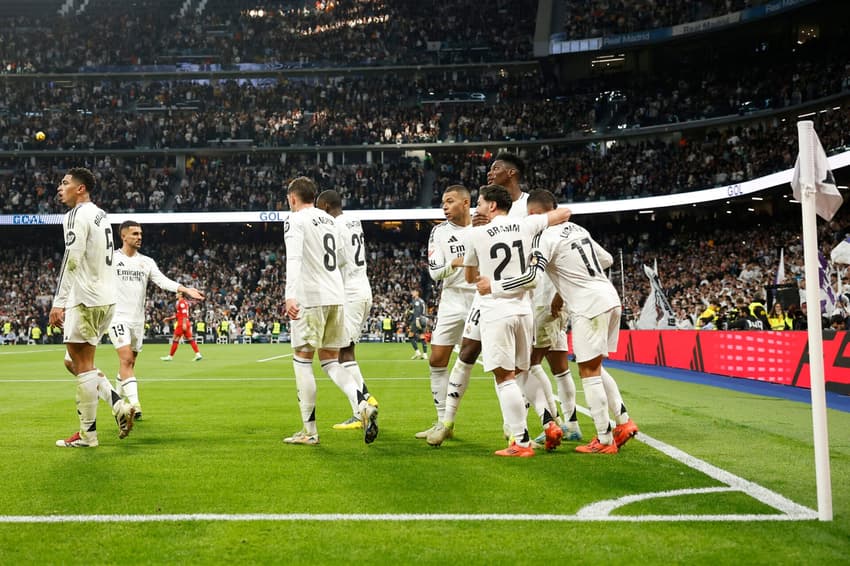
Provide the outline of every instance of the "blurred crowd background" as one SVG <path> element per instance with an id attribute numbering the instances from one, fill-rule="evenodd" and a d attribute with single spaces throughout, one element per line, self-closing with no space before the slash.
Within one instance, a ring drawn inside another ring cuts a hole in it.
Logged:
<path id="1" fill-rule="evenodd" d="M 55 198 L 56 184 L 69 166 L 88 165 L 99 179 L 93 199 L 110 213 L 246 211 L 286 211 L 286 181 L 307 174 L 323 188 L 340 191 L 345 209 L 436 208 L 445 187 L 459 182 L 476 193 L 496 152 L 511 151 L 527 161 L 525 189 L 550 189 L 561 203 L 616 201 L 734 185 L 793 168 L 797 153 L 796 120 L 811 118 L 829 155 L 850 151 L 850 5 L 837 0 L 774 3 L 756 0 L 591 0 L 289 1 L 285 0 L 33 0 L 0 5 L 0 215 L 17 218 L 65 212 Z M 785 185 L 764 192 L 759 200 L 737 199 L 681 208 L 576 216 L 618 260 L 610 275 L 623 296 L 627 325 L 634 325 L 651 287 L 641 266 L 656 263 L 680 328 L 720 328 L 734 321 L 740 305 L 777 302 L 764 286 L 774 284 L 782 251 L 786 285 L 804 288 L 799 210 Z M 287 323 L 282 313 L 286 253 L 279 224 L 145 224 L 144 249 L 171 278 L 208 290 L 210 300 L 193 305 L 195 318 L 215 330 L 226 319 L 236 337 L 250 319 L 256 331 Z M 62 250 L 59 226 L 0 226 L 0 337 L 25 341 L 37 325 L 45 336 L 46 315 Z M 434 311 L 440 292 L 428 276 L 425 251 L 432 222 L 367 222 L 374 307 L 365 332 L 381 338 L 386 318 L 403 337 L 410 292 L 419 288 Z M 151 335 L 171 333 L 163 319 L 172 313 L 174 298 L 152 289 L 148 303 Z M 850 311 L 841 295 L 845 274 L 839 265 L 829 274 L 839 299 L 824 319 L 833 328 L 843 327 Z M 819 227 L 823 254 L 847 236 L 848 216 L 843 213 Z M 801 305 L 783 295 L 786 327 L 799 329 Z M 554 45 L 597 40 L 603 47 L 557 53 Z M 661 40 L 658 31 L 685 24 L 696 31 Z M 847 185 L 847 172 L 835 171 L 840 186 Z M 709 324 L 700 319 L 708 308 L 716 315 Z"/>

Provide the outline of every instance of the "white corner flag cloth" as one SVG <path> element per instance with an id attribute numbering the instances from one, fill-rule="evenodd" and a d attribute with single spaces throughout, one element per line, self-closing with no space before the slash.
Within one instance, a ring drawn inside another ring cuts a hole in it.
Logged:
<path id="1" fill-rule="evenodd" d="M 833 174 L 830 169 L 826 154 L 816 133 L 812 131 L 814 151 L 815 151 L 814 169 L 816 194 L 815 201 L 815 206 L 818 216 L 830 221 L 844 201 L 837 188 Z M 798 155 L 791 183 L 793 195 L 796 201 L 801 201 L 801 191 L 799 155 Z"/>

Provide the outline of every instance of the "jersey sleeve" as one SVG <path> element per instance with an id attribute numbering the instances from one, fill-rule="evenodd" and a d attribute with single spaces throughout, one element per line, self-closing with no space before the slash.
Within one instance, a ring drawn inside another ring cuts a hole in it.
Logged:
<path id="1" fill-rule="evenodd" d="M 84 256 L 88 237 L 89 225 L 88 218 L 85 218 L 85 209 L 81 207 L 73 210 L 65 216 L 65 242 L 66 248 L 58 280 L 53 302 L 53 307 L 65 308 L 74 280 L 78 277 Z M 78 219 L 78 214 L 83 217 Z"/>
<path id="2" fill-rule="evenodd" d="M 463 263 L 464 267 L 478 267 L 479 262 L 475 248 L 474 243 L 476 233 L 474 230 L 469 239 L 465 254 Z"/>
<path id="3" fill-rule="evenodd" d="M 600 262 L 600 264 L 603 269 L 607 269 L 613 265 L 613 256 L 606 250 L 594 240 L 592 240 L 594 250 Z"/>
<path id="4" fill-rule="evenodd" d="M 173 293 L 177 291 L 180 286 L 180 284 L 164 275 L 158 267 L 154 260 L 150 259 L 149 262 L 150 269 L 149 280 L 161 289 Z"/>
<path id="5" fill-rule="evenodd" d="M 286 274 L 285 297 L 287 299 L 294 298 L 301 269 L 304 239 L 303 226 L 290 214 L 290 218 L 286 222 L 285 227 L 286 265 Z"/>
<path id="6" fill-rule="evenodd" d="M 439 281 L 444 279 L 453 273 L 456 268 L 452 267 L 451 261 L 447 261 L 444 251 L 438 238 L 438 233 L 439 225 L 432 228 L 428 246 L 428 254 L 429 274 L 433 281 Z"/>

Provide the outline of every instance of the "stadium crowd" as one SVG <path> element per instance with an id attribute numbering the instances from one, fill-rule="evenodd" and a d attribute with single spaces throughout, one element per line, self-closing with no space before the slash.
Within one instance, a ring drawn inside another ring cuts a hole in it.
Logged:
<path id="1" fill-rule="evenodd" d="M 87 158 L 86 163 L 101 177 L 100 202 L 110 212 L 157 210 L 274 210 L 286 208 L 279 192 L 287 178 L 306 173 L 316 178 L 322 188 L 334 188 L 343 195 L 346 208 L 403 208 L 429 204 L 423 179 L 427 167 L 435 167 L 436 178 L 431 191 L 434 206 L 447 185 L 458 182 L 474 189 L 485 184 L 490 155 L 452 147 L 434 152 L 431 159 L 406 158 L 382 163 L 331 164 L 317 161 L 314 155 L 289 156 L 285 164 L 277 154 L 261 154 L 226 158 L 212 157 L 189 157 L 185 175 L 179 175 L 173 162 L 166 163 L 164 158 Z M 792 167 L 796 153 L 796 130 L 792 120 L 771 119 L 686 134 L 667 142 L 660 139 L 627 141 L 606 146 L 547 145 L 522 151 L 531 173 L 527 181 L 528 187 L 550 189 L 562 203 L 622 199 L 703 189 L 749 180 Z M 68 162 L 68 158 L 9 160 L 0 166 L 0 211 L 12 214 L 62 212 L 54 197 L 54 186 Z M 814 121 L 827 151 L 837 151 L 849 146 L 850 110 L 844 108 L 817 114 Z"/>
<path id="2" fill-rule="evenodd" d="M 189 59 L 206 66 L 263 63 L 287 66 L 333 66 L 405 64 L 414 65 L 451 62 L 504 61 L 531 59 L 536 0 L 500 1 L 498 9 L 482 11 L 473 0 L 435 0 L 429 3 L 340 0 L 324 3 L 290 3 L 288 9 L 275 1 L 259 14 L 263 1 L 209 1 L 200 14 L 193 10 L 181 14 L 177 5 L 168 11 L 151 0 L 137 0 L 117 10 L 106 0 L 91 0 L 81 14 L 61 17 L 51 14 L 15 18 L 0 27 L 0 62 L 8 73 L 49 72 L 77 72 L 82 69 L 165 64 Z M 490 29 L 511 29 L 513 33 L 490 33 Z"/>
<path id="3" fill-rule="evenodd" d="M 776 226 L 772 218 L 755 216 L 746 222 L 714 221 L 705 230 L 691 231 L 692 219 L 636 224 L 628 229 L 613 231 L 604 217 L 586 218 L 599 242 L 617 258 L 622 250 L 625 276 L 614 273 L 611 278 L 622 295 L 626 323 L 634 328 L 650 287 L 642 266 L 657 263 L 659 274 L 677 318 L 678 328 L 700 327 L 699 317 L 716 300 L 720 316 L 737 304 L 766 303 L 765 285 L 773 284 L 779 264 L 779 251 L 784 250 L 786 284 L 805 286 L 799 229 L 794 223 L 766 230 L 766 225 Z M 204 289 L 208 300 L 193 305 L 192 320 L 204 320 L 212 333 L 226 319 L 233 340 L 251 319 L 256 333 L 268 333 L 275 321 L 284 326 L 285 250 L 279 227 L 270 227 L 260 236 L 233 238 L 239 227 L 213 235 L 183 239 L 181 235 L 169 235 L 168 227 L 149 228 L 142 251 L 156 259 L 165 274 L 185 285 Z M 427 275 L 425 232 L 419 237 L 384 232 L 368 241 L 368 265 L 374 298 L 372 312 L 364 332 L 379 338 L 385 317 L 392 320 L 393 333 L 404 335 L 411 290 L 420 289 L 433 317 L 440 291 Z M 46 318 L 62 252 L 60 241 L 0 250 L 0 330 L 7 321 L 17 340 L 26 340 L 32 326 L 38 326 L 46 337 Z M 146 305 L 150 335 L 169 335 L 172 331 L 164 319 L 173 313 L 174 296 L 151 287 Z M 850 214 L 842 210 L 832 222 L 821 224 L 819 239 L 824 256 L 850 233 Z M 835 314 L 842 315 L 842 326 L 850 316 L 848 301 L 840 298 L 835 311 L 825 313 L 827 327 Z M 799 312 L 799 305 L 785 304 L 785 311 Z M 850 273 L 841 276 L 845 286 L 850 286 Z"/>
<path id="4" fill-rule="evenodd" d="M 577 2 L 570 0 L 562 0 L 564 11 L 564 31 L 568 39 L 576 39 L 615 35 L 648 30 L 708 19 L 741 10 L 750 7 L 765 4 L 768 0 L 676 0 L 661 2 L 654 0 L 592 0 L 588 2 Z"/>
<path id="5" fill-rule="evenodd" d="M 810 41 L 787 52 L 769 45 L 743 51 L 737 42 L 677 53 L 677 73 L 670 73 L 664 54 L 656 54 L 656 71 L 593 76 L 558 84 L 552 69 L 407 71 L 398 73 L 328 72 L 297 77 L 224 81 L 140 81 L 132 79 L 5 82 L 0 86 L 0 151 L 71 150 L 65 157 L 0 157 L 0 213 L 17 214 L 65 212 L 54 197 L 57 181 L 70 165 L 89 165 L 99 177 L 95 201 L 110 212 L 158 211 L 285 210 L 281 190 L 287 179 L 303 173 L 316 179 L 321 188 L 340 191 L 345 209 L 400 208 L 435 205 L 446 186 L 459 182 L 475 190 L 484 183 L 492 152 L 465 149 L 461 142 L 537 141 L 519 151 L 528 164 L 527 189 L 549 188 L 561 203 L 621 199 L 696 190 L 749 180 L 792 167 L 796 153 L 795 106 L 824 99 L 814 119 L 826 150 L 847 149 L 850 113 L 840 97 L 850 89 L 850 58 L 844 38 Z M 92 0 L 80 16 L 17 17 L 0 27 L 0 61 L 6 73 L 123 69 L 190 59 L 207 71 L 238 63 L 263 63 L 274 68 L 530 60 L 536 1 L 497 2 L 494 10 L 482 10 L 471 0 L 426 2 L 341 1 L 279 12 L 276 2 L 210 0 L 201 14 L 152 9 L 151 0 L 138 0 L 117 11 L 106 0 Z M 648 287 L 640 268 L 654 259 L 652 249 L 669 249 L 658 267 L 683 328 L 716 298 L 722 305 L 755 298 L 776 264 L 778 249 L 785 247 L 789 272 L 798 276 L 802 262 L 794 234 L 738 227 L 693 235 L 678 226 L 649 234 L 594 232 L 609 250 L 623 250 L 626 260 L 624 304 L 630 313 L 638 313 Z M 254 316 L 260 329 L 281 316 L 284 250 L 281 236 L 266 243 L 146 243 L 145 248 L 173 278 L 209 291 L 210 300 L 196 306 L 196 314 L 214 327 L 226 316 L 238 327 Z M 585 3 L 563 2 L 570 38 L 627 32 L 706 18 L 763 3 L 757 0 L 646 2 L 642 0 L 595 1 L 589 13 Z M 1 320 L 24 333 L 31 321 L 43 324 L 60 250 L 47 245 L 26 250 L 0 250 Z M 386 317 L 402 324 L 410 289 L 421 287 L 433 306 L 437 292 L 424 274 L 424 243 L 417 239 L 373 242 L 370 265 L 376 300 L 368 330 L 379 328 Z M 786 108 L 795 112 L 758 114 L 718 126 L 652 134 L 639 128 Z M 198 149 L 181 160 L 172 155 L 83 156 L 73 150 Z M 167 334 L 162 321 L 172 307 L 172 298 L 156 291 L 148 302 L 152 330 Z M 439 143 L 423 159 L 403 156 L 405 143 Z M 395 144 L 388 156 L 366 156 L 370 143 Z M 252 151 L 296 146 L 315 148 L 311 153 Z M 627 128 L 606 141 L 583 134 Z M 825 242 L 843 235 L 844 225 L 832 223 Z M 238 146 L 245 153 L 224 156 L 214 150 Z M 341 145 L 357 149 L 335 150 L 331 160 L 326 147 Z M 263 15 L 246 11 L 265 7 Z"/>
<path id="6" fill-rule="evenodd" d="M 695 60 L 677 63 L 685 69 L 674 76 L 663 72 L 590 78 L 557 84 L 538 69 L 503 74 L 494 71 L 434 72 L 347 76 L 332 75 L 234 81 L 79 81 L 71 85 L 41 82 L 30 85 L 6 82 L 0 89 L 0 150 L 108 149 L 217 147 L 236 142 L 261 147 L 426 143 L 476 141 L 533 140 L 569 137 L 593 132 L 669 124 L 769 109 L 787 108 L 850 90 L 850 52 L 845 41 L 822 41 L 807 44 L 793 53 L 750 53 L 730 58 L 730 52 L 682 54 Z M 44 142 L 33 138 L 38 130 L 46 134 Z M 705 67 L 705 57 L 718 62 Z"/>

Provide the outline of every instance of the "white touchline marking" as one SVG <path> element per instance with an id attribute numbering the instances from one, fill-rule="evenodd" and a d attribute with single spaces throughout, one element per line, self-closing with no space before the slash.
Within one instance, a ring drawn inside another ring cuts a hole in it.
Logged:
<path id="1" fill-rule="evenodd" d="M 757 522 L 792 521 L 800 519 L 787 515 L 748 514 L 744 515 L 653 515 L 631 516 L 596 516 L 584 517 L 575 515 L 527 514 L 316 514 L 302 513 L 280 514 L 231 514 L 192 513 L 188 514 L 112 515 L 39 515 L 0 516 L 0 524 L 17 523 L 116 523 L 222 521 L 233 521 L 252 522 L 257 521 L 278 522 L 311 521 L 331 522 L 344 521 L 373 521 L 392 522 L 465 521 L 537 522 L 542 521 L 573 522 L 682 522 L 690 521 L 709 522 Z"/>
<path id="2" fill-rule="evenodd" d="M 12 351 L 14 352 L 6 351 L 0 352 L 0 355 L 11 355 L 28 354 L 48 352 L 57 352 L 61 351 L 63 352 L 67 349 L 63 348 L 58 348 L 54 349 L 29 350 L 23 351 Z"/>
<path id="3" fill-rule="evenodd" d="M 283 358 L 290 357 L 292 356 L 291 352 L 290 354 L 285 354 L 257 360 L 258 363 L 262 363 L 274 360 Z"/>

